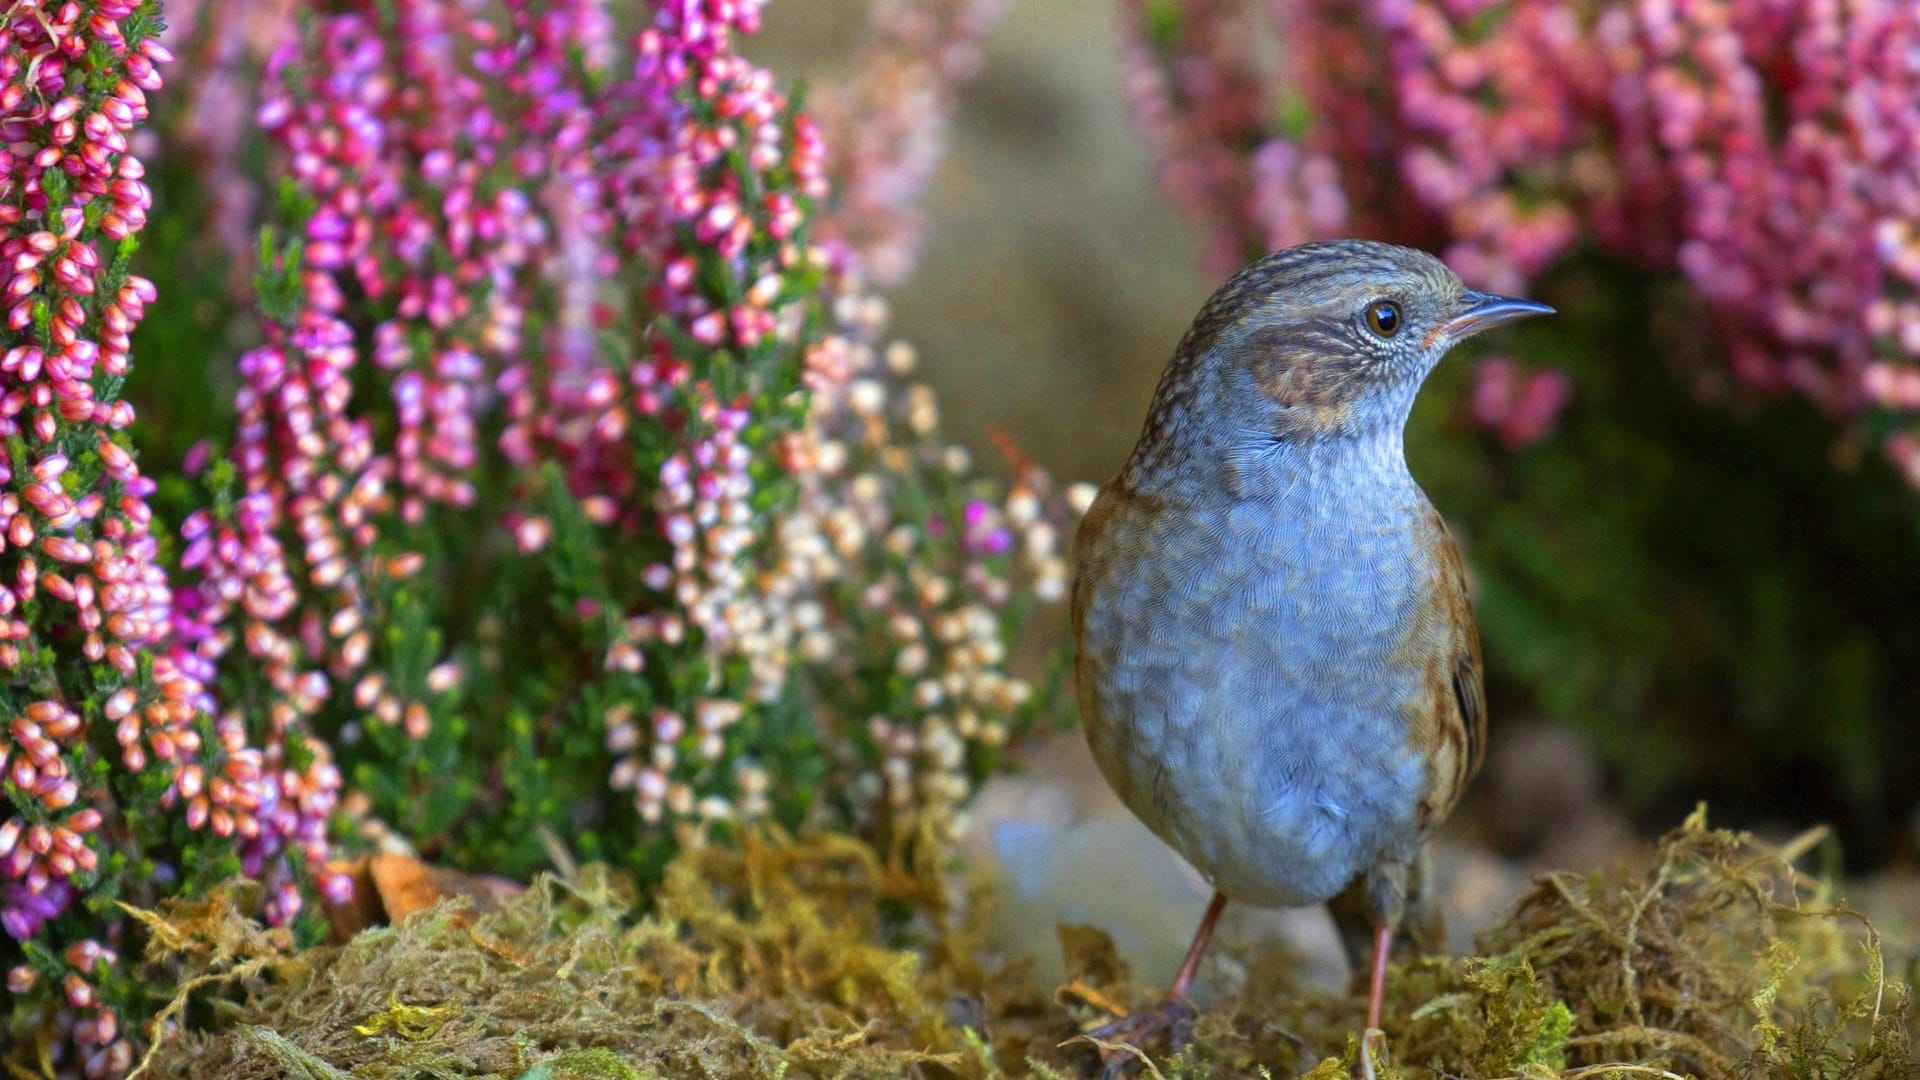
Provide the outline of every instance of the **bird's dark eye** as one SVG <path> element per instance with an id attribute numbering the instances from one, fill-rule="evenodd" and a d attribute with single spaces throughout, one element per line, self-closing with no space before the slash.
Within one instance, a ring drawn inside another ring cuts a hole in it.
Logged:
<path id="1" fill-rule="evenodd" d="M 1391 301 L 1376 301 L 1369 304 L 1366 310 L 1366 318 L 1369 328 L 1377 335 L 1383 338 L 1392 338 L 1401 330 L 1403 320 L 1399 305 Z"/>

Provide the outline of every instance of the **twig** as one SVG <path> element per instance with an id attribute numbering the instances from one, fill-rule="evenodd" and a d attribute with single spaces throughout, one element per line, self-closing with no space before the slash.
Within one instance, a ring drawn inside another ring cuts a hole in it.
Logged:
<path id="1" fill-rule="evenodd" d="M 256 974 L 280 956 L 266 955 L 246 961 L 226 972 L 205 974 L 189 980 L 180 986 L 174 997 L 150 1023 L 154 1035 L 152 1041 L 138 1066 L 127 1076 L 126 1080 L 138 1080 L 149 1068 L 164 1041 L 163 1031 L 167 1021 L 183 1012 L 192 993 L 203 986 L 226 982 Z"/>

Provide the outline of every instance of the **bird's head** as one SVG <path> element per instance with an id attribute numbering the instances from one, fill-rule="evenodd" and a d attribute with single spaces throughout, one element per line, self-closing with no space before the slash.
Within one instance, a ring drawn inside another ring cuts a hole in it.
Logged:
<path id="1" fill-rule="evenodd" d="M 1277 434 L 1308 437 L 1362 432 L 1382 425 L 1403 426 L 1417 389 L 1450 348 L 1466 338 L 1516 319 L 1553 312 L 1542 304 L 1469 290 L 1443 262 L 1423 251 L 1376 242 L 1336 241 L 1301 245 L 1260 259 L 1238 273 L 1217 291 L 1195 323 L 1195 331 L 1209 330 L 1214 343 L 1199 363 L 1226 368 L 1220 374 L 1254 398 L 1255 411 L 1270 414 Z"/>
<path id="2" fill-rule="evenodd" d="M 1195 452 L 1203 444 L 1226 450 L 1249 438 L 1299 442 L 1400 432 L 1420 385 L 1450 348 L 1468 337 L 1520 318 L 1553 313 L 1547 305 L 1470 290 L 1442 261 L 1422 251 L 1378 242 L 1347 240 L 1299 245 L 1267 256 L 1239 271 L 1214 293 L 1195 320 L 1163 378 L 1143 442 L 1182 440 Z M 1160 458 L 1179 452 L 1166 445 Z"/>

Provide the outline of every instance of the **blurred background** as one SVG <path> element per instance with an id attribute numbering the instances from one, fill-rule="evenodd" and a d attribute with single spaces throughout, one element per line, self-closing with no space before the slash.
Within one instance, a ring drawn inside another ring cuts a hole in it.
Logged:
<path id="1" fill-rule="evenodd" d="M 926 191 L 919 259 L 910 276 L 888 292 L 898 335 L 918 346 L 953 433 L 990 459 L 986 428 L 999 425 L 1061 479 L 1106 479 L 1131 450 L 1163 363 L 1215 281 L 1200 264 L 1200 241 L 1155 185 L 1153 157 L 1130 123 L 1121 88 L 1119 8 L 1104 4 L 1011 3 L 981 49 L 979 76 L 960 92 L 945 154 Z M 853 0 L 768 7 L 766 28 L 752 46 L 769 66 L 813 84 L 841 77 L 873 5 Z"/>

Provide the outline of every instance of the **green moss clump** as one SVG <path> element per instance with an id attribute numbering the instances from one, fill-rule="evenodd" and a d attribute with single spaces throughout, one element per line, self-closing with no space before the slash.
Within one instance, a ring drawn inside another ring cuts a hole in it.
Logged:
<path id="1" fill-rule="evenodd" d="M 504 1080 L 844 1074 L 893 1075 L 922 1064 L 955 1068 L 992 1051 L 970 1042 L 948 1013 L 952 1000 L 1003 1000 L 975 962 L 979 906 L 964 924 L 953 923 L 938 876 L 887 864 L 863 843 L 835 835 L 798 841 L 772 834 L 749 836 L 738 849 L 710 847 L 687 852 L 671 865 L 646 914 L 632 882 L 596 866 L 570 881 L 547 876 L 501 913 L 472 917 L 449 903 L 394 927 L 366 931 L 345 946 L 283 954 L 233 980 L 239 994 L 195 1003 L 189 1027 L 159 1044 L 149 1077 L 498 1077 Z M 166 935 L 167 952 L 200 978 L 230 969 L 235 957 L 256 955 L 229 943 L 232 927 Z M 176 922 L 205 922 L 202 912 L 183 908 L 168 913 Z"/>
<path id="2" fill-rule="evenodd" d="M 206 905 L 166 913 L 179 932 L 155 934 L 170 959 L 187 962 L 190 978 L 227 981 L 226 995 L 193 1002 L 186 1025 L 156 1049 L 148 1077 L 465 1078 L 536 1080 L 810 1076 L 1053 1077 L 1087 1073 L 1097 1052 L 1076 1034 L 1097 1019 L 1087 1000 L 1145 1004 L 1154 991 L 1127 985 L 1126 968 L 1102 933 L 1066 932 L 1072 982 L 1050 997 L 984 947 L 985 899 L 960 903 L 935 869 L 891 863 L 854 839 L 763 834 L 738 847 L 683 853 L 648 906 L 624 880 L 595 869 L 570 882 L 547 877 L 502 913 L 469 917 L 446 905 L 394 927 L 366 932 L 346 946 L 293 953 Z M 1543 877 L 1471 958 L 1408 958 L 1394 972 L 1384 1051 L 1372 1061 L 1381 1080 L 1444 1078 L 1750 1077 L 1756 1080 L 1894 1080 L 1917 1075 L 1908 1037 L 1910 988 L 1889 976 L 1877 932 L 1864 920 L 1751 836 L 1710 829 L 1699 813 L 1664 840 L 1645 869 Z M 1177 1055 L 1155 1054 L 1147 1073 L 1169 1079 L 1300 1075 L 1335 1080 L 1356 1066 L 1361 1000 L 1287 989 L 1285 965 L 1254 957 L 1247 987 L 1198 1016 L 1193 1047 Z"/>

